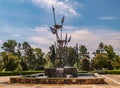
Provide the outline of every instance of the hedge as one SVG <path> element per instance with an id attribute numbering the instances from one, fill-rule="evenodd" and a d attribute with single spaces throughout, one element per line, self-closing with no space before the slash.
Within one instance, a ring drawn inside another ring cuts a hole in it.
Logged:
<path id="1" fill-rule="evenodd" d="M 88 73 L 88 71 L 78 71 L 78 73 Z"/>
<path id="2" fill-rule="evenodd" d="M 39 70 L 41 71 L 26 71 L 20 72 L 10 71 L 6 71 L 2 72 L 1 70 L 0 75 L 1 76 L 9 76 L 22 75 L 26 75 L 38 73 L 44 73 L 44 70 Z M 120 74 L 120 70 L 104 70 L 104 74 Z M 78 74 L 81 73 L 87 73 L 87 71 L 79 71 Z"/>
<path id="3" fill-rule="evenodd" d="M 104 70 L 105 74 L 120 74 L 120 70 L 105 70 L 105 72 Z"/>
<path id="4" fill-rule="evenodd" d="M 38 73 L 43 73 L 45 71 L 41 70 L 39 71 L 25 71 L 21 72 L 9 71 L 0 72 L 0 76 L 9 76 L 22 75 L 26 75 Z"/>

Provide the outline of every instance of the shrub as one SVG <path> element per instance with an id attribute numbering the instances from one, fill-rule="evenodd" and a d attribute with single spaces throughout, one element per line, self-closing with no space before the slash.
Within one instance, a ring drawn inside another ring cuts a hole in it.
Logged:
<path id="1" fill-rule="evenodd" d="M 105 70 L 105 74 L 120 74 L 120 70 Z"/>
<path id="2" fill-rule="evenodd" d="M 0 72 L 0 76 L 10 76 L 21 75 L 19 74 L 23 75 L 26 75 L 38 73 L 43 73 L 45 71 L 41 70 L 39 71 L 21 71 L 23 72 L 17 71 L 10 71 Z"/>

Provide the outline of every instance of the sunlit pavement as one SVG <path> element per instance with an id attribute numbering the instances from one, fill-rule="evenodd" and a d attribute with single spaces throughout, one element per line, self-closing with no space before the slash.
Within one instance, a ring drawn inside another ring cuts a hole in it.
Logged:
<path id="1" fill-rule="evenodd" d="M 120 75 L 101 75 L 105 77 L 106 84 L 55 84 L 57 85 L 49 84 L 21 84 L 15 83 L 17 84 L 10 84 L 9 82 L 9 78 L 11 77 L 6 76 L 8 77 L 0 77 L 0 88 L 120 88 Z"/>

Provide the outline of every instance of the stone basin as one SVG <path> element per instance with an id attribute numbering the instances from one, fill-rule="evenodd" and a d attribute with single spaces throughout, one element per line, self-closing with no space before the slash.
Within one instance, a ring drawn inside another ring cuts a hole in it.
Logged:
<path id="1" fill-rule="evenodd" d="M 95 72 L 94 77 L 88 77 L 90 76 L 86 77 L 78 77 L 80 76 L 72 78 L 62 77 L 63 78 L 59 77 L 56 77 L 58 78 L 54 77 L 52 78 L 46 77 L 42 76 L 44 77 L 33 77 L 35 76 L 31 77 L 27 77 L 23 76 L 17 77 L 11 77 L 10 79 L 10 83 L 20 83 L 31 84 L 29 83 L 34 84 L 104 84 L 105 83 L 104 79 L 106 78 L 100 76 L 96 73 Z"/>

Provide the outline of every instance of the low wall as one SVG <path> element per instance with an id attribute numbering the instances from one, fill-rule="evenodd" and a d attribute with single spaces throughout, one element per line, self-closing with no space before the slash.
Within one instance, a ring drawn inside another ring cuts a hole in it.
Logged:
<path id="1" fill-rule="evenodd" d="M 103 77 L 88 78 L 37 78 L 23 77 L 11 77 L 10 79 L 10 83 L 20 83 L 31 84 L 29 83 L 34 84 L 104 84 L 105 82 Z"/>

